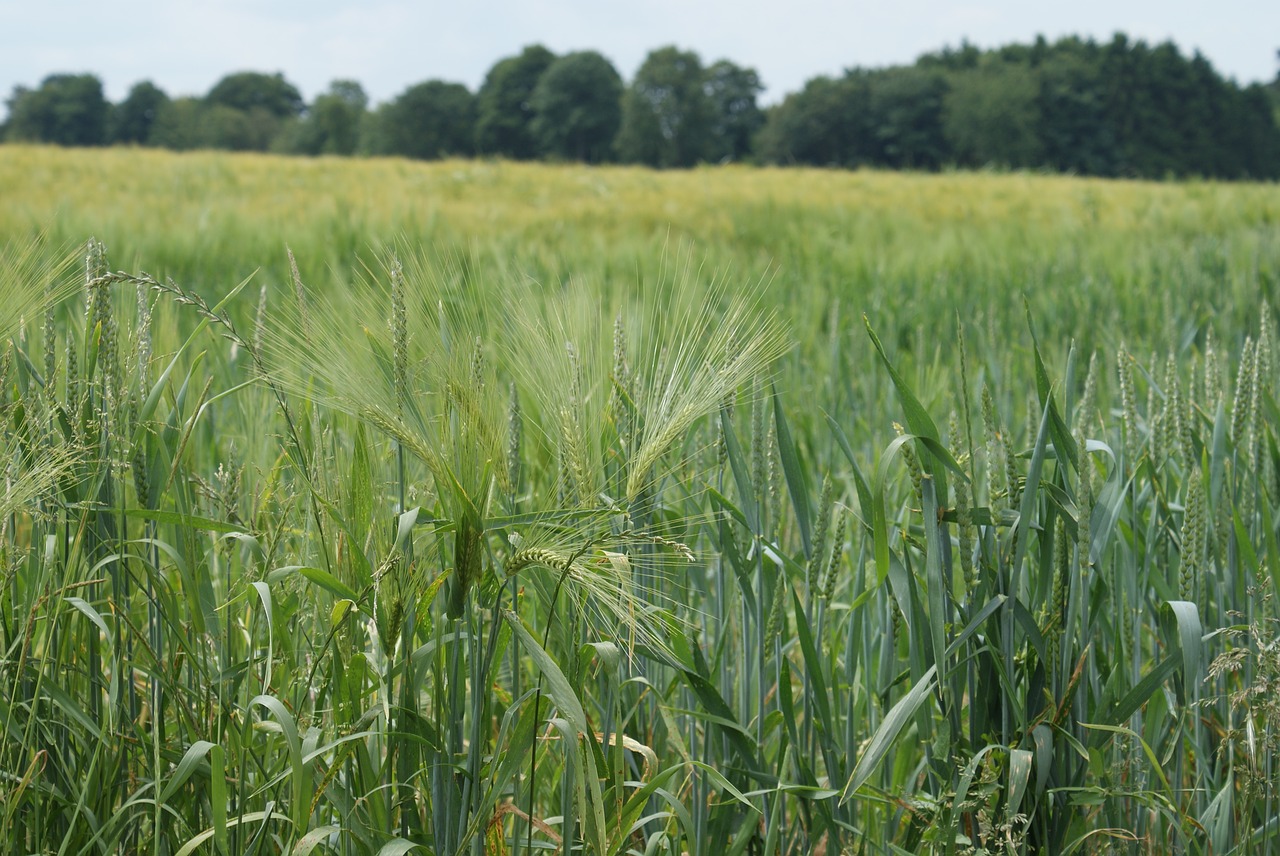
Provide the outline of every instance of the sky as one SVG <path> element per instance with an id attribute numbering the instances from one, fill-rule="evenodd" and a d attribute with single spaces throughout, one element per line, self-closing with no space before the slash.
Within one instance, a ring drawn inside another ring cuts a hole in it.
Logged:
<path id="1" fill-rule="evenodd" d="M 762 102 L 774 103 L 818 74 L 838 75 L 846 68 L 910 63 L 922 53 L 967 41 L 982 47 L 1076 34 L 1106 41 L 1118 30 L 1151 43 L 1172 40 L 1187 54 L 1199 49 L 1221 73 L 1242 83 L 1274 80 L 1280 43 L 1280 0 L 1079 0 L 1047 3 L 1040 0 L 880 0 L 788 0 L 634 0 L 624 3 L 611 0 L 305 0 L 167 0 L 0 0 L 0 101 L 17 85 L 36 86 L 50 72 L 91 72 L 102 78 L 108 99 L 119 102 L 135 82 L 149 78 L 172 96 L 205 94 L 224 74 L 244 70 L 283 73 L 309 100 L 339 78 L 359 80 L 374 103 L 389 100 L 412 84 L 437 78 L 478 87 L 493 62 L 538 42 L 557 52 L 599 49 L 629 80 L 650 49 L 670 44 L 697 51 L 706 64 L 722 58 L 757 69 L 766 87 Z"/>

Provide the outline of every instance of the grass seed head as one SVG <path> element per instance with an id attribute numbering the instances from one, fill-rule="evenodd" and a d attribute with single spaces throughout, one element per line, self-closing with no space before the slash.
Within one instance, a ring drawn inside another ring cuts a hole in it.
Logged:
<path id="1" fill-rule="evenodd" d="M 1095 425 L 1097 402 L 1098 368 L 1097 351 L 1090 354 L 1089 364 L 1085 379 L 1083 391 L 1077 410 L 1075 426 L 1077 432 L 1088 432 Z"/>
<path id="2" fill-rule="evenodd" d="M 1254 397 L 1255 357 L 1255 346 L 1252 337 L 1246 336 L 1240 359 L 1231 411 L 1231 438 L 1240 448 L 1244 442 L 1250 416 L 1249 415 Z"/>
<path id="3" fill-rule="evenodd" d="M 825 566 L 827 555 L 827 542 L 828 530 L 832 509 L 833 486 L 829 475 L 824 475 L 818 505 L 818 512 L 814 522 L 814 528 L 811 544 L 812 551 L 807 566 L 807 583 L 810 592 L 818 592 L 821 581 L 821 573 Z"/>
<path id="4" fill-rule="evenodd" d="M 1122 342 L 1117 357 L 1117 368 L 1121 397 L 1121 409 L 1122 448 L 1127 467 L 1132 467 L 1134 463 L 1132 459 L 1138 448 L 1137 441 L 1138 419 L 1136 405 L 1136 393 L 1134 388 L 1133 359 Z"/>
<path id="5" fill-rule="evenodd" d="M 830 602 L 834 596 L 844 549 L 848 512 L 838 505 L 835 510 L 836 520 L 836 525 L 831 545 L 830 556 L 827 566 L 822 595 L 825 601 Z"/>
<path id="6" fill-rule="evenodd" d="M 1202 474 L 1197 466 L 1190 474 L 1181 535 L 1181 565 L 1179 579 L 1179 593 L 1182 599 L 1194 601 L 1204 556 L 1207 516 Z"/>

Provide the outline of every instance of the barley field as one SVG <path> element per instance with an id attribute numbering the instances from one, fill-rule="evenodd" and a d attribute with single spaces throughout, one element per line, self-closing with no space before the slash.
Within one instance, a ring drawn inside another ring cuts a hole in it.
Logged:
<path id="1" fill-rule="evenodd" d="M 779 854 L 1280 853 L 1280 501 L 1275 313 L 1280 277 L 1280 194 L 1268 185 L 1118 182 L 1016 173 L 906 174 L 722 167 L 680 172 L 468 161 L 439 163 L 0 146 L 0 227 L 0 852 L 7 854 Z"/>

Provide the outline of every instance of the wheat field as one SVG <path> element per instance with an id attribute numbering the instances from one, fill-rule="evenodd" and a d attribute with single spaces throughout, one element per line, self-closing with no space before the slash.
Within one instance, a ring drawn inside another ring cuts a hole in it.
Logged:
<path id="1" fill-rule="evenodd" d="M 441 163 L 0 146 L 0 430 L 5 466 L 0 512 L 0 848 L 4 853 L 675 854 L 1275 853 L 1280 846 L 1280 652 L 1275 305 L 1280 279 L 1280 198 L 1269 185 L 1117 182 L 1017 173 L 906 174 L 718 167 L 684 172 L 467 161 Z"/>

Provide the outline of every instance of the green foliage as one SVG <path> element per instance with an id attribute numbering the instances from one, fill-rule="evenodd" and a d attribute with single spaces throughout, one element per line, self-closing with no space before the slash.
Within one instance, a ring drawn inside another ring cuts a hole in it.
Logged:
<path id="1" fill-rule="evenodd" d="M 947 159 L 949 154 L 943 132 L 943 102 L 950 85 L 945 76 L 929 69 L 903 68 L 885 70 L 868 78 L 870 121 L 874 138 L 874 147 L 864 155 L 868 160 L 900 169 L 936 169 Z"/>
<path id="2" fill-rule="evenodd" d="M 149 142 L 154 146 L 180 151 L 189 150 L 209 146 L 203 137 L 202 121 L 206 108 L 202 99 L 191 97 L 179 97 L 164 103 L 158 109 L 149 134 Z"/>
<path id="3" fill-rule="evenodd" d="M 769 112 L 767 122 L 760 133 L 758 154 L 764 161 L 773 163 L 855 167 L 863 163 L 872 145 L 872 132 L 869 122 L 869 94 L 862 80 L 849 77 L 838 79 L 819 77 L 808 81 L 800 92 L 787 96 L 783 102 Z"/>
<path id="4" fill-rule="evenodd" d="M 1090 55 L 1074 49 L 1056 52 L 1039 66 L 1040 86 L 1039 113 L 1041 120 L 1040 133 L 1046 165 L 1059 171 L 1098 175 L 1115 175 L 1119 156 L 1117 139 L 1106 117 L 1105 80 L 1099 67 Z"/>
<path id="5" fill-rule="evenodd" d="M 46 142 L 69 146 L 97 146 L 107 143 L 107 121 L 109 105 L 103 94 L 101 80 L 92 74 L 54 74 L 45 78 L 38 89 L 32 90 L 17 86 L 7 103 L 10 115 L 6 125 L 6 139 L 17 141 Z"/>
<path id="6" fill-rule="evenodd" d="M 670 46 L 651 51 L 640 67 L 622 99 L 622 119 L 616 142 L 619 160 L 661 167 L 690 167 L 704 159 L 710 152 L 713 106 L 704 85 L 704 71 L 697 53 Z"/>
<path id="7" fill-rule="evenodd" d="M 206 101 L 211 105 L 220 105 L 248 113 L 260 110 L 278 119 L 284 119 L 301 115 L 305 106 L 299 91 L 278 72 L 274 74 L 247 71 L 226 75 L 214 85 L 206 96 Z"/>
<path id="8" fill-rule="evenodd" d="M 198 105 L 182 98 L 172 103 L 150 83 L 140 83 L 101 125 L 101 88 L 90 75 L 53 75 L 38 91 L 16 86 L 0 136 L 17 141 L 96 145 L 106 142 L 142 143 L 177 149 L 212 148 L 310 154 L 399 154 L 422 159 L 479 154 L 597 163 L 615 159 L 658 167 L 687 167 L 702 162 L 742 161 L 937 171 L 948 167 L 1033 169 L 1112 177 L 1198 177 L 1267 181 L 1280 175 L 1280 83 L 1243 86 L 1221 76 L 1199 52 L 1187 58 L 1170 41 L 1153 46 L 1118 34 L 1106 44 L 1075 36 L 982 50 L 969 43 L 920 56 L 912 66 L 848 69 L 840 78 L 816 77 L 765 113 L 755 103 L 762 85 L 756 72 L 723 59 L 705 69 L 696 53 L 667 47 L 652 50 L 625 91 L 614 67 L 596 51 L 584 51 L 559 58 L 540 44 L 494 63 L 474 100 L 460 85 L 432 81 L 412 87 L 367 117 L 368 101 L 358 83 L 339 80 L 309 107 L 280 73 L 241 72 L 224 77 Z"/>
<path id="9" fill-rule="evenodd" d="M 532 45 L 524 48 L 520 54 L 500 60 L 489 70 L 477 96 L 476 151 L 481 154 L 495 154 L 513 159 L 528 160 L 538 156 L 538 146 L 532 130 L 535 115 L 533 94 L 542 75 L 555 60 L 555 54 L 541 45 Z"/>
<path id="10" fill-rule="evenodd" d="M 368 97 L 358 82 L 347 80 L 336 80 L 331 83 L 328 91 L 318 96 L 303 117 L 287 125 L 275 142 L 275 148 L 284 152 L 314 155 L 353 155 L 358 149 L 362 125 L 367 115 Z"/>
<path id="11" fill-rule="evenodd" d="M 754 69 L 741 67 L 728 60 L 719 60 L 704 71 L 703 86 L 709 100 L 711 116 L 709 158 L 718 162 L 743 160 L 750 156 L 755 136 L 765 122 L 764 112 L 757 106 L 757 97 L 764 87 Z"/>
<path id="12" fill-rule="evenodd" d="M 611 159 L 614 139 L 621 121 L 622 81 L 613 65 L 595 50 L 569 53 L 555 60 L 540 77 L 532 95 L 534 117 L 531 128 L 541 154 L 552 158 L 597 163 Z"/>
<path id="13" fill-rule="evenodd" d="M 170 100 L 166 93 L 149 81 L 142 81 L 133 86 L 124 100 L 110 111 L 108 126 L 109 142 L 144 145 L 151 143 L 151 132 L 157 118 Z"/>
<path id="14" fill-rule="evenodd" d="M 969 167 L 981 167 L 991 164 L 1011 168 L 1030 168 L 1042 163 L 1042 143 L 1038 135 L 1040 126 L 1038 81 L 1020 66 L 1001 62 L 992 62 L 949 75 L 949 88 L 944 100 L 944 127 L 948 145 L 957 163 Z"/>
<path id="15" fill-rule="evenodd" d="M 435 80 L 411 86 L 392 101 L 379 108 L 369 119 L 369 135 L 366 147 L 371 153 L 400 155 L 420 159 L 434 159 L 451 156 L 464 156 L 473 153 L 475 142 L 476 98 L 463 85 Z"/>

